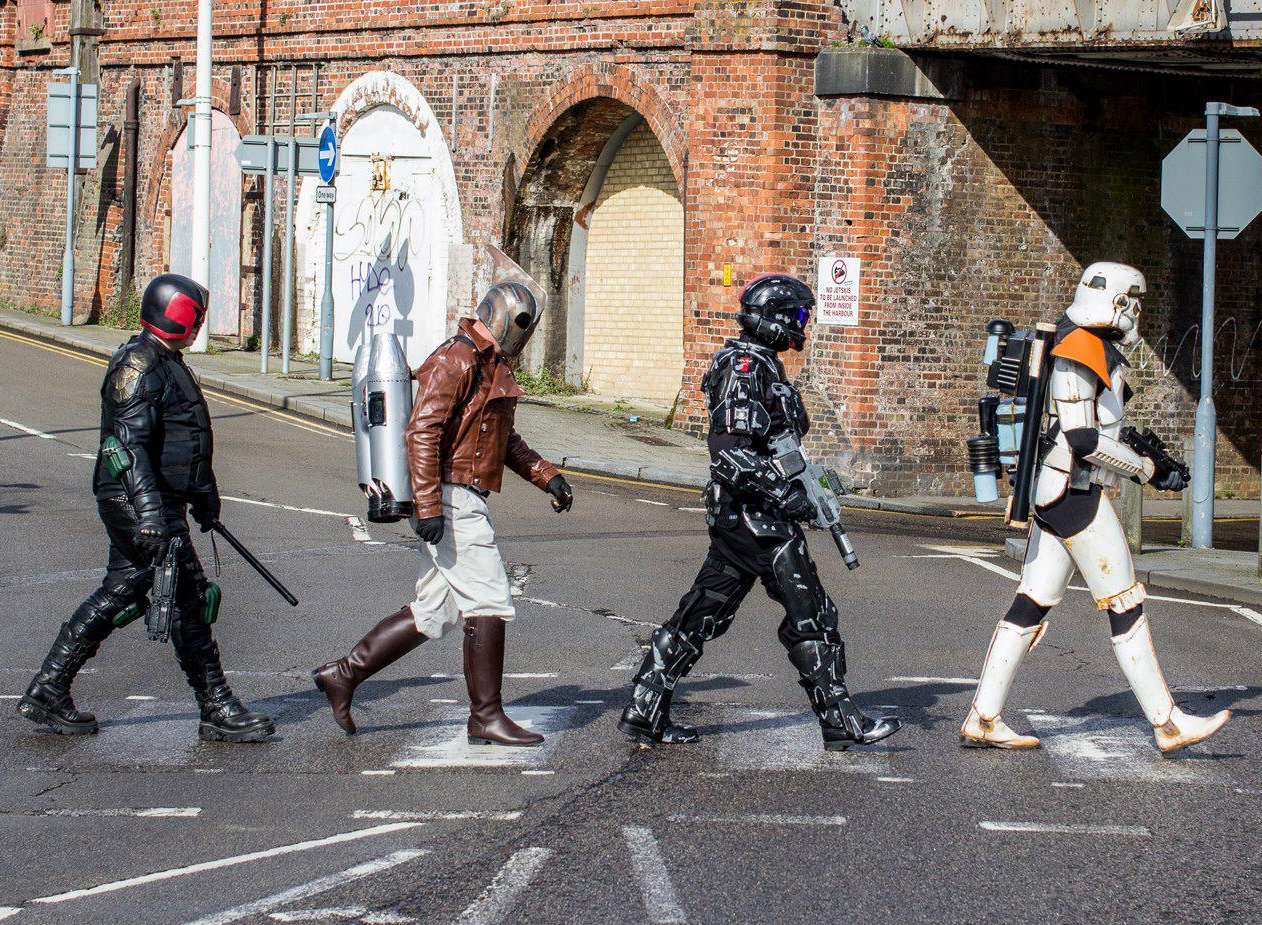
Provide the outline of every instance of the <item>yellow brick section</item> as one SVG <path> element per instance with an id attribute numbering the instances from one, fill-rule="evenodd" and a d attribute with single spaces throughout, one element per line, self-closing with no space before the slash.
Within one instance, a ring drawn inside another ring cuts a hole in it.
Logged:
<path id="1" fill-rule="evenodd" d="M 680 389 L 683 365 L 683 210 L 674 176 L 661 146 L 648 126 L 643 124 L 629 136 L 613 162 L 590 219 L 586 270 L 584 364 L 591 390 L 600 394 L 648 399 L 670 405 Z"/>

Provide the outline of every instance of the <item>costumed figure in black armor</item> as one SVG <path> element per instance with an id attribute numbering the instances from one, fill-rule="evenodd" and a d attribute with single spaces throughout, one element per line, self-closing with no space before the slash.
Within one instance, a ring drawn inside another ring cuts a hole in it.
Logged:
<path id="1" fill-rule="evenodd" d="M 168 273 L 153 280 L 142 297 L 142 331 L 114 353 L 102 385 L 101 449 L 92 479 L 100 517 L 108 535 L 108 563 L 104 581 L 62 626 L 49 654 L 17 707 L 19 714 L 65 735 L 95 734 L 99 729 L 94 715 L 77 709 L 71 697 L 71 681 L 112 632 L 146 614 L 157 565 L 166 561 L 168 549 L 174 548 L 175 597 L 168 634 L 200 708 L 199 738 L 212 741 L 247 742 L 263 740 L 275 732 L 271 718 L 247 709 L 228 688 L 211 628 L 218 609 L 218 588 L 207 581 L 189 537 L 188 511 L 206 533 L 220 516 L 220 500 L 212 467 L 213 441 L 208 405 L 179 351 L 193 341 L 206 315 L 209 292 L 189 278 Z"/>
<path id="2" fill-rule="evenodd" d="M 635 678 L 632 698 L 619 721 L 620 730 L 643 744 L 696 742 L 698 735 L 695 729 L 672 723 L 668 712 L 676 685 L 700 659 L 705 644 L 725 633 L 755 581 L 761 581 L 769 596 L 783 606 L 786 613 L 778 632 L 822 727 L 824 748 L 831 751 L 876 742 L 899 730 L 897 718 L 869 719 L 852 700 L 844 682 L 846 663 L 836 607 L 821 584 L 800 524 L 815 517 L 815 507 L 801 487 L 784 478 L 770 450 L 769 441 L 790 430 L 800 439 L 810 426 L 799 391 L 787 380 L 778 352 L 788 349 L 801 350 L 815 299 L 809 287 L 791 275 L 769 274 L 756 278 L 743 290 L 738 318 L 744 334 L 728 341 L 716 355 L 702 383 L 710 412 L 711 480 L 705 492 L 711 546 L 698 575 L 673 616 L 653 634 L 649 650 Z"/>

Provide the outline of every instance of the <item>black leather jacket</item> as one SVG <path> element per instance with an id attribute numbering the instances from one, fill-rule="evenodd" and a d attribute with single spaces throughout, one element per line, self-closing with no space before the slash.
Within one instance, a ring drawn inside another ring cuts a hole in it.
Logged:
<path id="1" fill-rule="evenodd" d="M 201 390 L 179 353 L 166 347 L 145 331 L 120 348 L 111 359 L 102 387 L 101 440 L 114 435 L 131 454 L 132 468 L 115 479 L 98 458 L 92 483 L 98 499 L 126 496 L 141 517 L 156 515 L 164 504 L 194 501 L 217 491 L 212 465 L 213 441 L 209 411 Z"/>

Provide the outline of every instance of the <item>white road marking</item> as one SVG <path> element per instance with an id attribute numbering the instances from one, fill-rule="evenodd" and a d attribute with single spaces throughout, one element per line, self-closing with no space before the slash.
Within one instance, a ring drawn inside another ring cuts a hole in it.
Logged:
<path id="1" fill-rule="evenodd" d="M 1256 624 L 1262 625 L 1262 613 L 1247 607 L 1239 605 L 1233 605 L 1229 608 L 1239 615 L 1244 617 L 1252 622 Z"/>
<path id="2" fill-rule="evenodd" d="M 393 776 L 397 774 L 397 771 L 393 769 L 381 769 L 377 770 L 361 770 L 361 776 Z"/>
<path id="3" fill-rule="evenodd" d="M 373 542 L 372 538 L 359 516 L 347 516 L 346 521 L 352 530 L 352 536 L 355 541 L 366 543 Z"/>
<path id="4" fill-rule="evenodd" d="M 156 697 L 148 695 L 128 695 L 125 699 L 132 701 L 152 701 L 157 699 Z"/>
<path id="5" fill-rule="evenodd" d="M 415 918 L 391 911 L 371 911 L 361 905 L 349 907 L 316 909 L 288 912 L 275 912 L 270 914 L 270 918 L 278 922 L 293 923 L 335 921 L 354 921 L 366 925 L 408 925 L 417 921 Z"/>
<path id="6" fill-rule="evenodd" d="M 884 680 L 897 683 L 936 683 L 966 686 L 972 686 L 979 683 L 979 678 L 955 677 L 915 676 L 893 676 Z"/>
<path id="7" fill-rule="evenodd" d="M 21 699 L 22 695 L 12 694 L 7 694 L 3 695 L 0 695 L 0 699 L 9 700 L 16 700 Z"/>
<path id="8" fill-rule="evenodd" d="M 1172 761 L 1161 756 L 1152 739 L 1151 728 L 1139 717 L 1114 717 L 1099 715 L 1067 717 L 1047 714 L 1027 714 L 1028 720 L 1042 740 L 1042 749 L 1052 760 L 1064 780 L 1134 780 L 1165 782 L 1203 782 L 1216 776 L 1215 770 L 1202 763 Z"/>
<path id="9" fill-rule="evenodd" d="M 598 705 L 606 703 L 604 700 L 596 699 L 583 699 L 574 701 L 576 704 L 591 705 Z"/>
<path id="10" fill-rule="evenodd" d="M 686 915 L 681 907 L 659 846 L 651 830 L 645 827 L 623 826 L 623 832 L 639 882 L 645 908 L 650 921 L 656 925 L 669 925 L 673 923 L 687 923 Z"/>
<path id="11" fill-rule="evenodd" d="M 555 770 L 533 769 L 529 770 L 524 770 L 520 773 L 525 776 L 546 776 L 555 775 Z"/>
<path id="12" fill-rule="evenodd" d="M 520 672 L 516 673 L 505 673 L 503 677 L 511 679 L 550 679 L 557 678 L 558 674 L 554 672 L 533 673 L 525 672 Z"/>
<path id="13" fill-rule="evenodd" d="M 175 868 L 34 899 L 30 903 L 53 904 L 123 890 L 185 876 L 249 863 L 274 857 L 287 855 L 418 827 L 424 824 L 417 822 L 397 822 L 338 834 L 331 836 Z"/>
<path id="14" fill-rule="evenodd" d="M 1116 835 L 1146 837 L 1151 834 L 1146 827 L 1117 825 L 1069 824 L 1029 822 L 1007 822 L 981 821 L 978 826 L 986 831 L 1030 833 Z"/>
<path id="15" fill-rule="evenodd" d="M 356 819 L 401 820 L 464 820 L 473 819 L 493 821 L 514 821 L 521 818 L 522 811 L 491 812 L 487 811 L 455 811 L 451 812 L 435 811 L 357 810 L 356 810 L 350 815 Z"/>
<path id="16" fill-rule="evenodd" d="M 916 782 L 915 778 L 884 776 L 880 776 L 876 778 L 879 782 L 892 783 L 914 783 Z"/>
<path id="17" fill-rule="evenodd" d="M 932 552 L 952 556 L 989 557 L 999 555 L 999 551 L 993 546 L 972 544 L 919 544 L 921 548 L 926 549 Z"/>
<path id="18" fill-rule="evenodd" d="M 1052 788 L 1060 788 L 1081 789 L 1085 787 L 1085 784 L 1078 782 L 1069 782 L 1057 781 L 1052 783 Z"/>
<path id="19" fill-rule="evenodd" d="M 21 911 L 21 907 L 0 907 L 0 920 L 7 919 L 17 914 Z"/>
<path id="20" fill-rule="evenodd" d="M 301 507 L 234 496 L 222 495 L 221 500 L 294 512 L 336 517 L 347 521 L 356 516 L 349 514 L 321 509 Z"/>
<path id="21" fill-rule="evenodd" d="M 678 814 L 670 817 L 672 821 L 692 823 L 775 825 L 780 826 L 826 826 L 839 827 L 848 824 L 845 816 L 825 816 L 765 814 L 697 815 Z"/>
<path id="22" fill-rule="evenodd" d="M 467 726 L 468 713 L 461 707 L 443 709 L 435 720 L 418 730 L 398 749 L 390 763 L 391 768 L 404 769 L 470 767 L 485 768 L 536 768 L 545 766 L 562 733 L 572 725 L 572 719 L 578 712 L 576 707 L 528 706 L 511 706 L 508 711 L 516 723 L 545 735 L 545 742 L 539 746 L 523 748 L 471 744 L 468 739 Z"/>
<path id="23" fill-rule="evenodd" d="M 641 646 L 635 652 L 630 653 L 610 667 L 610 671 L 616 671 L 633 670 L 638 668 L 644 657 L 644 652 L 648 650 L 648 646 Z"/>
<path id="24" fill-rule="evenodd" d="M 563 605 L 556 602 L 530 597 L 523 597 L 521 601 L 551 608 L 558 608 Z"/>
<path id="25" fill-rule="evenodd" d="M 973 556 L 966 556 L 962 555 L 958 557 L 963 561 L 968 562 L 1005 577 L 1013 581 L 1019 582 L 1021 577 L 1020 574 L 1004 568 L 992 562 Z"/>
<path id="26" fill-rule="evenodd" d="M 458 702 L 456 699 L 446 698 L 432 698 L 428 701 L 431 703 L 440 704 L 454 704 Z"/>
<path id="27" fill-rule="evenodd" d="M 807 710 L 766 709 L 756 710 L 747 707 L 720 708 L 718 727 L 723 731 L 704 740 L 708 747 L 717 747 L 717 765 L 723 769 L 738 771 L 821 771 L 855 774 L 887 774 L 891 772 L 888 748 L 881 746 L 844 752 L 826 752 L 823 747 L 817 718 Z M 676 707 L 679 719 L 694 725 L 713 717 L 706 713 L 714 707 L 701 708 L 683 704 Z"/>
<path id="28" fill-rule="evenodd" d="M 707 513 L 706 508 L 702 507 L 681 507 L 677 509 L 682 512 L 695 513 Z"/>
<path id="29" fill-rule="evenodd" d="M 648 505 L 657 506 L 669 506 L 666 502 L 662 502 L 653 500 L 643 499 L 636 499 L 639 503 L 643 503 Z"/>
<path id="30" fill-rule="evenodd" d="M 374 875 L 428 854 L 428 850 L 408 849 L 395 852 L 387 856 L 352 867 L 339 873 L 317 879 L 302 885 L 197 920 L 187 925 L 229 925 L 242 919 L 268 912 L 272 910 Z"/>
<path id="31" fill-rule="evenodd" d="M 79 458 L 94 461 L 97 459 L 97 454 L 93 453 L 67 453 L 67 457 Z"/>
<path id="32" fill-rule="evenodd" d="M 516 851 L 497 873 L 491 883 L 473 903 L 464 910 L 456 920 L 457 925 L 496 925 L 506 919 L 516 906 L 521 895 L 553 852 L 549 849 L 533 847 Z"/>
<path id="33" fill-rule="evenodd" d="M 27 434 L 41 439 L 52 440 L 57 440 L 55 436 L 26 426 L 17 422 L 9 420 L 4 418 L 0 418 L 0 423 Z"/>
<path id="34" fill-rule="evenodd" d="M 63 817 L 124 817 L 147 818 L 198 818 L 202 812 L 201 807 L 156 807 L 150 808 L 73 809 L 69 808 L 39 810 L 37 815 Z"/>

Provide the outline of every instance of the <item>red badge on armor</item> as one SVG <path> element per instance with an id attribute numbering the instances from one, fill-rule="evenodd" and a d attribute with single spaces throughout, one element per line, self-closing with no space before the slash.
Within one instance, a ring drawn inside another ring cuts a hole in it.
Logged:
<path id="1" fill-rule="evenodd" d="M 752 366 L 752 358 L 747 354 L 740 357 L 737 363 L 737 371 L 743 373 L 749 372 Z"/>

